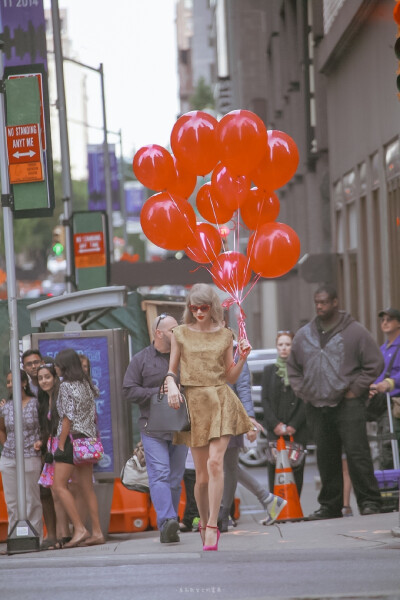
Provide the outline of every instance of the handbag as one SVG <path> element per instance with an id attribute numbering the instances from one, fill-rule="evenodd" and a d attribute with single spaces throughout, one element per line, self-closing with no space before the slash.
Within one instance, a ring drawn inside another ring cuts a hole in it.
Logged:
<path id="1" fill-rule="evenodd" d="M 76 465 L 95 463 L 99 462 L 104 457 L 104 449 L 100 437 L 86 437 L 71 439 L 73 447 L 73 463 Z"/>
<path id="2" fill-rule="evenodd" d="M 148 420 L 146 426 L 146 430 L 150 432 L 160 432 L 164 433 L 171 432 L 190 431 L 190 417 L 186 399 L 182 390 L 180 391 L 182 400 L 178 409 L 174 409 L 168 405 L 168 394 L 163 392 L 164 384 L 166 377 L 164 377 L 158 392 L 152 395 L 150 399 L 150 408 Z"/>
<path id="3" fill-rule="evenodd" d="M 379 392 L 367 400 L 365 408 L 365 412 L 366 420 L 370 422 L 378 421 L 380 417 L 384 414 L 387 409 L 387 404 L 386 393 Z M 384 378 L 389 378 L 394 362 L 396 356 L 399 349 L 398 345 L 391 358 L 390 362 L 387 368 L 385 373 Z"/>
<path id="4" fill-rule="evenodd" d="M 58 445 L 58 438 L 52 436 L 48 439 L 47 446 L 47 451 L 45 455 L 45 459 L 44 464 L 38 483 L 43 487 L 48 488 L 53 485 L 54 477 L 55 464 L 54 459 L 54 454 L 57 449 Z M 53 458 L 50 462 L 50 455 Z M 47 456 L 48 460 L 45 460 Z"/>
<path id="5" fill-rule="evenodd" d="M 50 437 L 47 444 L 47 450 L 44 456 L 44 463 L 48 464 L 52 464 L 54 460 L 54 455 L 52 449 L 53 442 L 53 438 L 51 435 Z"/>
<path id="6" fill-rule="evenodd" d="M 134 491 L 149 493 L 149 482 L 145 460 L 145 459 L 143 446 L 141 440 L 136 446 L 132 455 L 127 461 L 121 471 L 120 477 L 122 485 L 128 489 Z"/>

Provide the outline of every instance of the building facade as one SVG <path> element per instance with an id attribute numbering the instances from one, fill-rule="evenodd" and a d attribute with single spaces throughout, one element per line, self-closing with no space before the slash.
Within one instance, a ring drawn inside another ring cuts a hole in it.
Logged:
<path id="1" fill-rule="evenodd" d="M 396 35 L 392 0 L 224 0 L 209 0 L 208 8 L 212 15 L 216 58 L 215 93 L 221 89 L 221 83 L 230 88 L 232 109 L 242 108 L 254 111 L 263 119 L 268 129 L 282 130 L 294 138 L 299 150 L 300 162 L 296 174 L 285 187 L 277 191 L 281 204 L 279 220 L 292 226 L 300 237 L 302 249 L 299 263 L 285 276 L 276 280 L 259 282 L 245 302 L 249 336 L 255 347 L 272 346 L 276 329 L 296 329 L 314 316 L 313 293 L 319 283 L 330 282 L 338 287 L 341 307 L 347 310 L 380 339 L 377 312 L 388 305 L 400 307 L 400 280 L 397 262 L 400 255 L 400 175 L 399 104 L 396 92 L 396 61 L 393 48 Z M 218 54 L 222 51 L 227 53 L 227 71 L 218 79 Z M 197 53 L 202 46 L 198 37 L 196 43 Z M 219 21 L 223 17 L 224 28 Z"/>
<path id="2" fill-rule="evenodd" d="M 399 191 L 400 157 L 399 133 L 400 127 L 400 107 L 396 91 L 396 61 L 393 48 L 396 36 L 396 28 L 392 15 L 394 3 L 390 0 L 348 0 L 341 3 L 325 0 L 323 20 L 324 34 L 317 46 L 318 69 L 326 79 L 326 108 L 329 145 L 329 160 L 332 234 L 332 249 L 337 258 L 337 279 L 343 305 L 376 336 L 380 337 L 377 315 L 380 309 L 389 306 L 400 307 L 400 283 L 398 261 L 400 254 L 400 198 Z M 334 15 L 335 4 L 341 4 Z"/>

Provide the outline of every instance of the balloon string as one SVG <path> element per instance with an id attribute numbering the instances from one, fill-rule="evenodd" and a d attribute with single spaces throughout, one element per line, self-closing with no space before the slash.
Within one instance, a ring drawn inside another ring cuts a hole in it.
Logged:
<path id="1" fill-rule="evenodd" d="M 238 298 L 234 299 L 231 294 L 231 297 L 223 302 L 222 305 L 225 308 L 230 308 L 233 304 L 237 304 L 239 309 L 238 322 L 239 340 L 244 339 L 248 341 L 245 323 L 246 315 L 242 307 L 242 301 Z"/>
<path id="2" fill-rule="evenodd" d="M 200 269 L 206 269 L 211 275 L 211 272 L 209 268 L 204 265 L 200 265 L 194 269 L 189 271 L 189 273 L 194 273 Z"/>
<path id="3" fill-rule="evenodd" d="M 211 192 L 210 194 L 211 206 L 215 222 L 215 225 L 216 223 L 218 229 L 220 229 L 220 225 L 215 211 L 214 199 L 211 196 Z M 221 238 L 223 251 L 225 252 L 226 250 L 225 242 L 222 236 L 220 236 Z"/>
<path id="4" fill-rule="evenodd" d="M 186 214 L 182 212 L 180 207 L 177 204 L 173 196 L 170 192 L 165 192 L 167 193 L 178 211 L 183 217 L 186 221 L 189 228 L 192 234 L 195 235 L 195 231 L 190 224 L 190 222 Z"/>
<path id="5" fill-rule="evenodd" d="M 251 248 L 247 250 L 247 262 L 245 272 L 247 276 L 248 269 L 250 268 L 250 257 L 252 253 L 255 242 L 256 237 L 259 229 L 261 214 L 262 208 L 265 202 L 265 198 L 264 200 L 263 198 L 261 208 L 257 217 L 257 223 L 256 227 L 252 236 L 251 244 Z M 260 279 L 260 275 L 258 274 L 257 274 L 253 284 L 252 285 L 244 297 L 243 300 L 253 288 L 256 282 Z"/>
<path id="6" fill-rule="evenodd" d="M 261 277 L 261 275 L 257 273 L 250 287 L 247 291 L 245 295 L 243 296 L 242 301 L 243 302 L 246 298 L 248 295 L 252 290 Z"/>

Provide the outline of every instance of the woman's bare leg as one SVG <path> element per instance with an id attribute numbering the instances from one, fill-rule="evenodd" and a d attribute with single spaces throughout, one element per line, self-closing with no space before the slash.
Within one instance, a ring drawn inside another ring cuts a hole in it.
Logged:
<path id="1" fill-rule="evenodd" d="M 51 489 L 53 496 L 54 506 L 56 517 L 56 525 L 57 539 L 61 539 L 63 538 L 70 537 L 69 523 L 68 516 L 60 500 L 57 496 L 52 487 Z"/>
<path id="2" fill-rule="evenodd" d="M 55 467 L 53 489 L 56 496 L 60 501 L 63 507 L 72 523 L 74 530 L 72 539 L 65 547 L 71 547 L 78 544 L 89 536 L 89 534 L 82 522 L 79 515 L 73 496 L 68 488 L 68 482 L 71 476 L 74 466 L 66 463 L 56 462 Z"/>
<path id="3" fill-rule="evenodd" d="M 209 454 L 209 445 L 206 446 L 191 448 L 192 455 L 195 466 L 196 474 L 196 479 L 194 491 L 197 507 L 199 512 L 201 528 L 201 536 L 204 544 L 205 530 L 209 515 L 208 481 L 208 472 L 207 465 Z"/>
<path id="4" fill-rule="evenodd" d="M 93 540 L 104 540 L 100 524 L 97 499 L 93 485 L 93 464 L 89 464 L 85 465 L 81 465 L 75 469 L 77 484 L 82 496 L 82 498 L 86 504 L 91 522 L 92 534 L 88 541 L 89 543 L 93 537 Z"/>
<path id="5" fill-rule="evenodd" d="M 211 526 L 206 529 L 205 540 L 205 545 L 213 545 L 216 543 L 217 535 L 216 527 L 224 488 L 224 476 L 223 465 L 225 452 L 231 436 L 221 436 L 223 437 L 211 440 L 209 446 L 209 457 L 207 463 L 209 481 L 208 486 L 209 510 L 209 516 L 207 525 Z"/>

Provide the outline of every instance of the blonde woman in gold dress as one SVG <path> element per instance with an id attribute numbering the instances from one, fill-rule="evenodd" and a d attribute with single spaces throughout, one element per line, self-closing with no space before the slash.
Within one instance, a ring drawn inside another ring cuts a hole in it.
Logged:
<path id="1" fill-rule="evenodd" d="M 256 436 L 256 431 L 240 401 L 228 384 L 234 384 L 239 376 L 251 347 L 246 339 L 240 340 L 238 346 L 239 358 L 236 364 L 233 358 L 233 336 L 231 331 L 224 327 L 222 306 L 218 296 L 211 286 L 204 284 L 195 284 L 189 292 L 183 316 L 183 324 L 173 329 L 168 378 L 168 401 L 170 406 L 178 408 L 181 398 L 177 382 L 178 371 L 180 375 L 180 383 L 184 386 L 191 419 L 191 431 L 175 435 L 174 443 L 186 443 L 191 449 L 196 471 L 195 496 L 200 516 L 200 530 L 204 550 L 218 550 L 219 533 L 217 526 L 217 522 L 224 484 L 223 467 L 224 455 L 231 436 L 246 433 L 251 442 Z"/>

